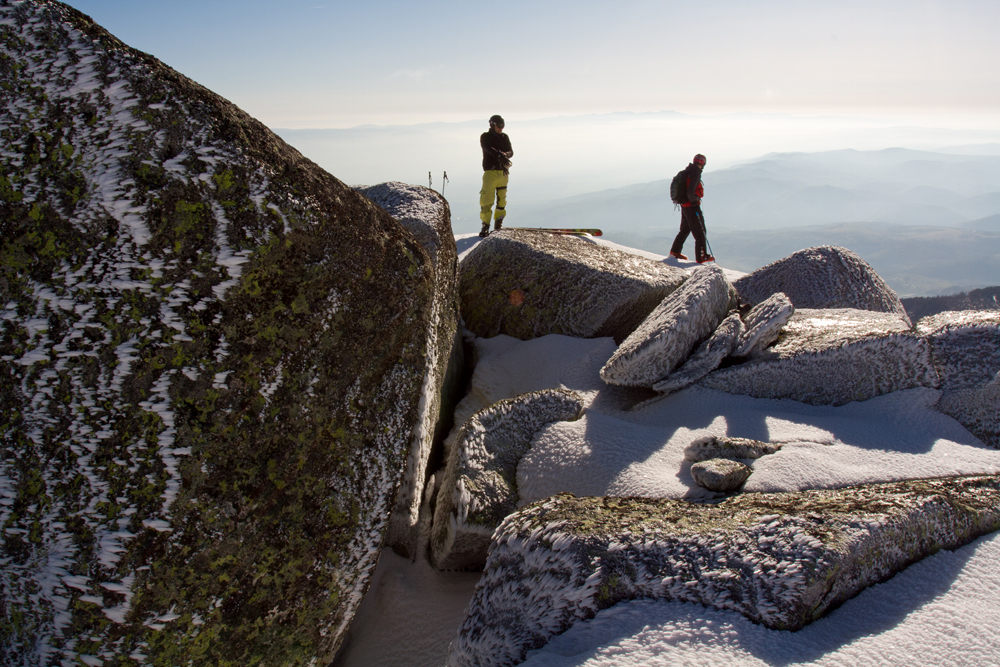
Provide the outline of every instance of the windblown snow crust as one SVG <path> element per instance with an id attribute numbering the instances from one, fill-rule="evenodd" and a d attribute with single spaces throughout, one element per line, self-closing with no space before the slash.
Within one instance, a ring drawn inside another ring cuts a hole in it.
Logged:
<path id="1" fill-rule="evenodd" d="M 791 318 L 795 310 L 794 306 L 789 298 L 782 292 L 773 294 L 750 310 L 746 317 L 745 324 L 745 329 L 733 351 L 734 356 L 750 356 L 754 353 L 765 348 L 777 340 L 782 329 Z"/>
<path id="2" fill-rule="evenodd" d="M 508 517 L 497 530 L 482 579 L 449 656 L 449 667 L 504 667 L 522 662 L 529 650 L 540 647 L 575 623 L 623 601 L 644 598 L 700 603 L 711 608 L 736 611 L 770 629 L 797 630 L 863 590 L 940 549 L 954 549 L 1000 527 L 1000 477 L 979 477 L 923 480 L 843 489 L 779 494 L 746 494 L 712 505 L 624 498 L 577 498 L 563 493 L 530 506 Z"/>
<path id="3" fill-rule="evenodd" d="M 431 539 L 431 560 L 439 568 L 481 567 L 484 562 L 493 532 L 502 520 L 516 508 L 518 497 L 516 481 L 517 464 L 528 449 L 536 432 L 549 422 L 578 420 L 583 410 L 583 400 L 567 390 L 551 389 L 526 394 L 499 402 L 477 413 L 464 425 L 451 453 L 438 493 Z"/>
<path id="4" fill-rule="evenodd" d="M 739 278 L 733 284 L 742 299 L 756 305 L 778 292 L 785 293 L 797 309 L 836 309 L 847 308 L 896 314 L 909 322 L 905 309 L 896 294 L 872 268 L 854 252 L 844 248 L 833 246 L 820 246 L 799 251 Z"/>
<path id="5" fill-rule="evenodd" d="M 684 282 L 686 275 L 683 270 L 577 238 L 530 231 L 503 230 L 483 240 L 462 260 L 460 280 L 462 314 L 467 328 L 478 336 L 488 338 L 502 333 L 525 341 L 552 333 L 584 338 L 611 337 L 621 343 L 662 300 Z"/>
<path id="6" fill-rule="evenodd" d="M 734 295 L 722 269 L 713 263 L 701 268 L 679 289 L 663 300 L 622 344 L 601 371 L 601 377 L 606 383 L 627 386 L 651 387 L 664 380 L 680 364 L 686 359 L 693 349 L 711 335 L 727 315 Z"/>
<path id="7" fill-rule="evenodd" d="M 369 187 L 354 188 L 380 206 L 415 236 L 430 256 L 434 267 L 434 294 L 430 322 L 427 333 L 428 347 L 418 427 L 415 433 L 393 511 L 387 529 L 386 542 L 399 554 L 413 559 L 417 556 L 418 524 L 425 483 L 429 476 L 428 464 L 434 449 L 440 450 L 457 401 L 463 362 L 463 351 L 459 327 L 458 278 L 457 251 L 452 231 L 448 204 L 439 193 L 421 186 L 392 182 Z"/>
<path id="8" fill-rule="evenodd" d="M 886 393 L 919 386 L 937 387 L 939 380 L 932 361 L 930 344 L 923 338 L 912 333 L 908 321 L 899 315 L 852 309 L 801 309 L 796 311 L 782 332 L 776 344 L 752 356 L 747 363 L 715 371 L 699 382 L 703 386 L 731 393 L 744 394 L 760 398 L 788 398 L 807 403 L 841 405 L 851 401 L 862 401 Z"/>
<path id="9" fill-rule="evenodd" d="M 428 256 L 411 235 L 383 211 L 310 162 L 236 107 L 124 43 L 60 2 L 0 2 L 0 413 L 0 523 L 4 528 L 0 570 L 0 654 L 8 665 L 104 664 L 220 665 L 325 663 L 332 659 L 376 562 L 396 488 L 416 424 L 423 385 L 432 289 Z"/>

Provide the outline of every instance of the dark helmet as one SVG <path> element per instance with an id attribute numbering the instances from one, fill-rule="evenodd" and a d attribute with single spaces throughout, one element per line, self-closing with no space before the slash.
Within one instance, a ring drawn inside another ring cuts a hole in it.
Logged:
<path id="1" fill-rule="evenodd" d="M 693 159 L 693 163 L 695 164 L 706 165 L 706 157 L 701 154 L 696 154 Z"/>
<path id="2" fill-rule="evenodd" d="M 492 126 L 498 126 L 502 128 L 505 125 L 504 120 L 500 115 L 493 115 L 489 120 L 489 124 Z"/>

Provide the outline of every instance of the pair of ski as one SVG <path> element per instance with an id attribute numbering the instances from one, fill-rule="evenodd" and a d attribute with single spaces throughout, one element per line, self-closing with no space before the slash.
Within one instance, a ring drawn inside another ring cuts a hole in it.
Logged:
<path id="1" fill-rule="evenodd" d="M 503 227 L 502 229 L 507 230 L 532 231 L 544 232 L 561 235 L 588 236 L 602 236 L 603 232 L 599 229 L 574 229 L 552 228 L 532 228 L 510 227 Z"/>

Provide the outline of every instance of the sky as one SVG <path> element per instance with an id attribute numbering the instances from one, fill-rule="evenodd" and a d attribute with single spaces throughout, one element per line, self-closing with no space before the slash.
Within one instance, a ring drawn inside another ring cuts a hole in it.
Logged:
<path id="1" fill-rule="evenodd" d="M 711 0 L 700 2 L 628 0 L 612 3 L 583 0 L 510 1 L 501 3 L 301 0 L 71 0 L 68 4 L 87 14 L 129 45 L 149 53 L 230 100 L 272 128 L 346 128 L 365 124 L 398 125 L 483 118 L 499 112 L 508 120 L 621 111 L 677 111 L 695 113 L 885 114 L 996 125 L 1000 99 L 1000 40 L 1000 4 L 992 0 L 850 0 L 826 2 Z"/>

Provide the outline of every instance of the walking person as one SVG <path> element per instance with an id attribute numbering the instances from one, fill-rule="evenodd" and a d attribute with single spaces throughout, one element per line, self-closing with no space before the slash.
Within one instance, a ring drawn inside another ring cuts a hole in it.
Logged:
<path id="1" fill-rule="evenodd" d="M 698 264 L 715 261 L 714 257 L 706 251 L 706 230 L 704 216 L 701 207 L 701 200 L 704 195 L 704 189 L 701 177 L 706 161 L 705 155 L 697 154 L 683 172 L 684 176 L 684 183 L 681 189 L 682 198 L 680 202 L 682 214 L 679 232 L 675 238 L 670 251 L 670 256 L 684 260 L 689 259 L 681 253 L 684 244 L 689 234 L 693 235 L 695 240 L 695 258 Z"/>
<path id="2" fill-rule="evenodd" d="M 505 214 L 507 187 L 509 176 L 510 159 L 513 155 L 510 139 L 503 131 L 505 122 L 501 116 L 495 115 L 489 119 L 490 129 L 481 135 L 480 142 L 483 154 L 483 181 L 480 198 L 482 229 L 479 235 L 485 238 L 490 232 L 490 217 L 494 217 L 494 231 L 501 229 Z M 496 201 L 496 211 L 492 212 L 494 201 Z"/>

